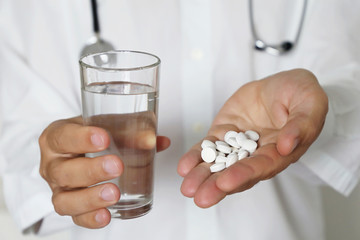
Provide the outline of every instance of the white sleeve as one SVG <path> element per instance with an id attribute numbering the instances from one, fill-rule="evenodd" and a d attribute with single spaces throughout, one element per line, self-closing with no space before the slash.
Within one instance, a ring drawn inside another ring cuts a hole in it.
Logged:
<path id="1" fill-rule="evenodd" d="M 48 185 L 41 177 L 39 173 L 40 155 L 40 150 L 38 144 L 38 138 L 42 131 L 54 120 L 75 116 L 80 114 L 79 105 L 74 99 L 74 91 L 68 91 L 67 95 L 65 89 L 58 89 L 49 81 L 31 67 L 31 65 L 23 55 L 9 43 L 4 41 L 0 41 L 0 115 L 2 126 L 0 133 L 0 154 L 5 163 L 3 173 L 4 194 L 6 204 L 18 227 L 23 231 L 35 224 L 45 217 L 53 213 L 54 210 L 51 199 L 52 193 Z"/>
<path id="2" fill-rule="evenodd" d="M 360 41 L 360 35 L 358 30 L 360 22 L 360 16 L 356 9 L 360 8 L 360 3 L 349 0 L 339 2 L 335 0 L 324 1 L 312 0 L 309 4 L 309 10 L 305 19 L 302 37 L 299 41 L 298 49 L 296 53 L 294 65 L 308 69 L 314 73 L 328 96 L 329 102 L 329 111 L 327 115 L 325 125 L 319 137 L 299 161 L 300 165 L 308 169 L 324 183 L 330 186 L 343 195 L 348 196 L 358 183 L 360 174 L 360 63 L 360 52 L 357 45 Z"/>
<path id="3" fill-rule="evenodd" d="M 331 76 L 323 76 L 329 78 L 338 79 L 337 82 L 329 80 L 329 84 L 322 85 L 329 98 L 329 110 L 324 128 L 320 136 L 305 155 L 299 161 L 313 172 L 322 180 L 339 192 L 347 196 L 352 192 L 358 182 L 360 173 L 360 113 L 360 90 L 359 86 L 360 80 L 360 66 L 356 64 L 352 64 L 331 72 Z"/>
<path id="4" fill-rule="evenodd" d="M 1 48 L 0 77 L 0 116 L 2 120 L 2 128 L 0 136 L 0 151 L 5 163 L 3 174 L 4 192 L 6 204 L 15 221 L 20 229 L 24 230 L 37 222 L 54 211 L 51 199 L 52 193 L 47 183 L 43 180 L 39 174 L 40 154 L 38 143 L 38 138 L 44 128 L 51 122 L 60 118 L 64 118 L 64 113 L 71 114 L 62 101 L 55 97 L 49 98 L 49 93 L 56 95 L 57 91 L 48 84 L 29 67 L 24 60 L 12 49 L 7 46 Z"/>

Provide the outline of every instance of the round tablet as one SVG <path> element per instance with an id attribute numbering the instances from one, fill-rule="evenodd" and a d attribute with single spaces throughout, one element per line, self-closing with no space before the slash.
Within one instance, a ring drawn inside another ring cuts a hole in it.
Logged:
<path id="1" fill-rule="evenodd" d="M 216 163 L 211 166 L 210 167 L 210 171 L 213 172 L 218 172 L 224 169 L 225 169 L 225 163 Z"/>
<path id="2" fill-rule="evenodd" d="M 227 168 L 234 164 L 236 161 L 237 163 L 238 157 L 238 155 L 236 154 L 229 154 L 229 156 L 227 158 L 226 165 L 225 167 Z"/>
<path id="3" fill-rule="evenodd" d="M 218 155 L 215 160 L 215 163 L 219 163 L 222 162 L 223 163 L 227 161 L 227 157 L 219 155 Z"/>
<path id="4" fill-rule="evenodd" d="M 230 146 L 234 147 L 239 148 L 240 146 L 236 140 L 236 138 L 234 137 L 230 137 L 226 140 L 226 144 L 227 142 Z"/>
<path id="5" fill-rule="evenodd" d="M 235 138 L 236 137 L 238 133 L 234 131 L 228 131 L 224 136 L 224 140 L 226 143 L 228 139 L 232 137 Z"/>
<path id="6" fill-rule="evenodd" d="M 208 148 L 204 148 L 201 152 L 201 156 L 202 158 L 205 162 L 210 163 L 214 161 L 215 161 L 216 157 L 217 157 L 217 153 L 215 149 L 211 147 L 206 147 Z"/>
<path id="7" fill-rule="evenodd" d="M 247 151 L 242 149 L 242 151 L 241 149 L 238 153 L 238 160 L 241 160 L 249 156 L 249 152 L 247 152 Z"/>
<path id="8" fill-rule="evenodd" d="M 202 144 L 201 145 L 201 146 L 203 149 L 207 147 L 209 147 L 216 148 L 216 144 L 209 140 L 203 140 Z"/>
<path id="9" fill-rule="evenodd" d="M 225 146 L 229 146 L 226 142 L 219 140 L 215 142 L 216 146 L 222 145 Z"/>
<path id="10" fill-rule="evenodd" d="M 254 151 L 255 153 L 255 151 L 257 147 L 257 143 L 255 141 L 248 139 L 249 140 L 244 140 L 242 141 L 242 145 L 241 147 L 245 150 L 249 152 L 251 155 Z"/>
<path id="11" fill-rule="evenodd" d="M 247 130 L 245 133 L 246 136 L 250 139 L 254 141 L 258 141 L 260 136 L 259 135 L 258 133 L 252 130 Z"/>
<path id="12" fill-rule="evenodd" d="M 224 156 L 225 158 L 225 153 L 221 152 L 218 152 L 218 156 Z"/>
<path id="13" fill-rule="evenodd" d="M 231 153 L 232 149 L 230 146 L 226 145 L 217 145 L 217 148 L 216 149 L 221 152 L 227 154 Z"/>

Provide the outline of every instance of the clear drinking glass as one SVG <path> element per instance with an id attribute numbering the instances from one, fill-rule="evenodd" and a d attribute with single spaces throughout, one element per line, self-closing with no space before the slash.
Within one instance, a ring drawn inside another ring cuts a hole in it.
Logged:
<path id="1" fill-rule="evenodd" d="M 97 126 L 106 129 L 111 139 L 109 148 L 99 153 L 87 153 L 86 157 L 94 157 L 107 154 L 114 154 L 120 157 L 124 164 L 124 170 L 121 176 L 110 181 L 114 183 L 119 187 L 121 194 L 120 200 L 114 205 L 109 207 L 112 217 L 126 219 L 142 216 L 151 210 L 153 197 L 153 178 L 154 158 L 156 151 L 157 118 L 159 83 L 160 59 L 156 56 L 148 53 L 135 51 L 112 51 L 88 55 L 80 59 L 81 83 L 83 118 L 85 125 Z"/>

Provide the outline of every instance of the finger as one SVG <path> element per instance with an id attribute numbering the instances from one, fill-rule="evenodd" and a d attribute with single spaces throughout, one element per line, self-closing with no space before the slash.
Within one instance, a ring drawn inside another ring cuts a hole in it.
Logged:
<path id="1" fill-rule="evenodd" d="M 229 124 L 222 121 L 228 121 L 228 119 L 224 118 L 215 119 L 208 133 L 209 137 L 205 138 L 214 142 L 219 139 L 223 139 L 222 137 L 229 131 L 234 131 L 239 132 L 239 128 L 232 124 Z M 216 136 L 219 138 L 210 137 L 212 136 Z M 234 121 L 238 121 L 238 118 L 237 120 Z"/>
<path id="2" fill-rule="evenodd" d="M 215 173 L 210 176 L 210 177 L 206 179 L 206 181 L 201 184 L 194 197 L 194 200 L 197 206 L 204 208 L 207 208 L 212 206 L 216 204 L 224 198 L 225 198 L 226 194 L 226 193 L 217 187 L 216 181 L 217 177 L 222 173 Z"/>
<path id="3" fill-rule="evenodd" d="M 211 175 L 210 168 L 210 164 L 206 163 L 201 163 L 194 168 L 188 173 L 184 179 L 180 189 L 183 195 L 187 197 L 194 197 L 196 192 L 201 184 Z"/>
<path id="4" fill-rule="evenodd" d="M 171 142 L 169 138 L 164 136 L 157 136 L 157 143 L 156 141 L 157 147 L 157 152 L 160 152 L 165 150 L 170 146 Z"/>
<path id="5" fill-rule="evenodd" d="M 134 134 L 130 135 L 125 132 L 121 134 L 114 134 L 115 141 L 118 142 L 123 142 L 125 147 L 145 150 L 149 150 L 153 149 L 156 145 L 156 140 L 157 140 L 155 132 L 152 130 L 141 130 L 143 131 L 139 131 Z"/>
<path id="6" fill-rule="evenodd" d="M 113 133 L 112 136 L 117 145 L 122 145 L 128 148 L 132 148 L 144 150 L 151 150 L 157 147 L 157 151 L 162 151 L 169 147 L 170 143 L 170 139 L 164 136 L 156 136 L 155 132 L 152 130 L 141 130 L 143 131 L 138 131 L 135 135 L 133 134 L 129 134 L 126 132 L 117 133 Z"/>
<path id="7" fill-rule="evenodd" d="M 90 186 L 97 183 L 115 178 L 121 175 L 123 171 L 124 167 L 122 162 L 117 156 L 113 155 L 106 155 L 101 157 L 91 158 L 87 158 L 83 157 L 69 160 L 62 160 L 54 161 L 50 162 L 46 176 L 48 176 L 51 183 L 64 189 L 84 187 Z"/>
<path id="8" fill-rule="evenodd" d="M 111 216 L 110 212 L 107 209 L 103 208 L 94 211 L 75 216 L 72 217 L 74 223 L 80 226 L 91 229 L 98 229 L 104 227 L 109 224 L 111 220 Z"/>
<path id="9" fill-rule="evenodd" d="M 286 124 L 280 131 L 277 140 L 277 150 L 282 156 L 286 156 L 293 152 L 296 147 L 300 144 L 309 146 L 316 139 L 320 132 L 323 126 L 323 122 L 314 123 L 310 117 L 304 114 L 297 114 L 292 116 Z"/>
<path id="10" fill-rule="evenodd" d="M 114 204 L 119 200 L 120 196 L 120 192 L 118 188 L 114 184 L 110 183 L 106 183 L 99 185 L 95 186 L 78 190 L 68 191 L 61 191 L 55 192 L 52 199 L 55 210 L 59 215 L 66 215 L 75 216 L 90 212 L 98 209 L 110 206 Z"/>
<path id="11" fill-rule="evenodd" d="M 201 157 L 201 151 L 196 147 L 197 148 L 190 149 L 190 151 L 183 155 L 179 161 L 177 171 L 180 176 L 184 177 L 196 166 L 200 163 L 202 162 Z"/>
<path id="12" fill-rule="evenodd" d="M 249 165 L 239 162 L 222 172 L 221 177 L 220 175 L 216 181 L 216 183 L 217 187 L 223 191 L 229 193 L 231 193 L 235 191 L 243 191 L 251 187 L 253 182 L 255 183 L 258 182 L 257 178 L 255 177 L 255 173 L 254 169 L 250 166 Z M 245 158 L 244 160 L 241 161 L 245 161 Z"/>
<path id="13" fill-rule="evenodd" d="M 75 153 L 77 154 L 91 152 L 98 152 L 103 150 L 107 148 L 109 144 L 109 136 L 105 130 L 97 127 L 87 126 L 83 126 L 76 123 L 68 123 L 70 122 L 63 123 L 63 121 L 59 121 L 59 122 L 52 125 L 48 129 L 42 137 L 41 142 L 46 141 L 49 147 L 53 152 L 60 153 Z"/>
<path id="14" fill-rule="evenodd" d="M 295 121 L 290 121 L 282 128 L 278 135 L 277 140 L 277 149 L 279 153 L 283 156 L 289 155 L 296 148 L 299 143 L 301 139 L 300 133 L 300 129 L 298 125 Z"/>
<path id="15" fill-rule="evenodd" d="M 201 153 L 201 142 L 199 142 L 199 143 L 195 145 L 185 154 L 180 158 L 178 165 L 177 171 L 179 175 L 183 177 L 187 175 L 191 170 L 192 169 L 200 163 L 202 162 Z M 217 138 L 213 136 L 207 136 L 205 139 L 215 142 L 218 138 Z"/>
<path id="16" fill-rule="evenodd" d="M 236 190 L 242 191 L 248 189 L 243 186 L 249 186 L 249 187 L 262 180 L 268 179 L 274 176 L 278 173 L 286 168 L 291 162 L 290 158 L 285 158 L 281 156 L 277 151 L 274 144 L 269 144 L 258 149 L 253 156 L 239 161 L 224 171 L 219 176 L 216 183 L 219 188 L 223 191 L 228 192 L 232 192 Z"/>

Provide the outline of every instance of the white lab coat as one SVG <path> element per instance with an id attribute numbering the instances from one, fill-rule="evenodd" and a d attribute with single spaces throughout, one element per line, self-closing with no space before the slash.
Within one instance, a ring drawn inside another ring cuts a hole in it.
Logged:
<path id="1" fill-rule="evenodd" d="M 91 20 L 89 0 L 61 0 L 56 1 L 34 0 L 1 0 L 0 5 L 0 114 L 3 124 L 0 141 L 0 153 L 5 162 L 3 172 L 5 195 L 8 208 L 20 229 L 24 230 L 43 218 L 39 234 L 46 234 L 65 228 L 72 228 L 72 239 L 200 239 L 240 239 L 253 240 L 276 239 L 297 240 L 310 239 L 325 240 L 325 229 L 318 183 L 325 184 L 348 196 L 358 182 L 360 161 L 360 67 L 359 63 L 360 53 L 358 28 L 360 24 L 360 1 L 310 0 L 300 40 L 293 52 L 280 57 L 276 57 L 253 51 L 249 20 L 248 1 L 242 0 L 99 0 L 99 8 L 103 37 L 111 42 L 119 49 L 128 49 L 146 51 L 158 55 L 162 61 L 160 91 L 159 133 L 172 138 L 172 147 L 156 156 L 154 208 L 146 216 L 131 220 L 114 220 L 102 230 L 90 230 L 74 226 L 69 217 L 60 217 L 54 211 L 51 202 L 51 192 L 45 181 L 39 176 L 39 151 L 37 139 L 44 128 L 54 120 L 81 115 L 80 85 L 78 63 L 79 52 L 86 41 L 91 35 Z M 176 173 L 177 160 L 192 145 L 205 136 L 213 118 L 224 102 L 236 89 L 246 82 L 264 77 L 279 71 L 300 67 L 313 71 L 328 94 L 330 101 L 330 109 L 322 135 L 301 160 L 271 180 L 261 182 L 248 191 L 227 197 L 216 206 L 209 209 L 198 209 L 191 200 L 182 196 L 179 190 L 182 179 Z M 256 27 L 259 35 L 265 42 L 274 43 L 293 39 L 301 12 L 302 1 L 277 1 L 254 0 Z"/>

